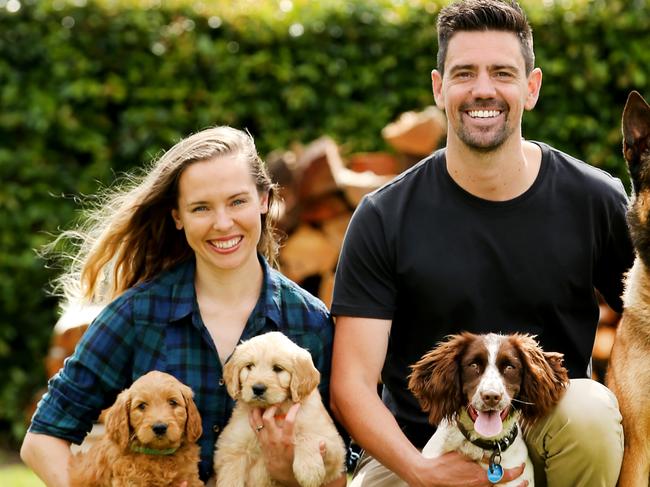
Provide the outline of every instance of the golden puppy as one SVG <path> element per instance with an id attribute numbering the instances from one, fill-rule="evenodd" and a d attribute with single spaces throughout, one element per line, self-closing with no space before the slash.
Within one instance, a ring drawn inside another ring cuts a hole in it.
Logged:
<path id="1" fill-rule="evenodd" d="M 85 453 L 78 453 L 71 458 L 69 469 L 71 487 L 177 487 L 185 480 L 188 487 L 204 486 L 198 476 L 199 448 L 196 441 L 202 433 L 200 416 L 192 398 L 192 390 L 167 373 L 152 371 L 137 379 L 132 386 L 119 394 L 115 403 L 109 410 L 106 417 L 106 435 Z"/>
<path id="2" fill-rule="evenodd" d="M 215 463 L 217 487 L 268 487 L 278 485 L 270 477 L 265 465 L 256 433 L 249 424 L 249 413 L 254 408 L 267 408 L 273 405 L 278 407 L 276 418 L 282 418 L 296 401 L 302 403 L 294 427 L 295 440 L 293 470 L 295 477 L 303 487 L 316 487 L 339 477 L 344 472 L 345 449 L 344 444 L 322 402 L 317 386 L 320 380 L 320 374 L 314 365 L 309 352 L 294 343 L 280 332 L 272 332 L 252 338 L 238 346 L 224 368 L 224 379 L 229 393 L 237 402 L 230 421 L 221 434 L 216 444 Z M 325 456 L 321 456 L 319 445 L 321 441 L 325 441 L 326 449 Z"/>

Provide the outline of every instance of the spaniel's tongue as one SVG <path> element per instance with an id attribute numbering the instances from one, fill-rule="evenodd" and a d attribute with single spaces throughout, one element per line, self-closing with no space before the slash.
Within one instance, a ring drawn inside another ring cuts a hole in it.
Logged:
<path id="1" fill-rule="evenodd" d="M 482 436 L 485 437 L 492 437 L 501 433 L 502 427 L 502 420 L 498 411 L 484 411 L 486 412 L 477 411 L 478 416 L 474 423 L 474 430 Z"/>

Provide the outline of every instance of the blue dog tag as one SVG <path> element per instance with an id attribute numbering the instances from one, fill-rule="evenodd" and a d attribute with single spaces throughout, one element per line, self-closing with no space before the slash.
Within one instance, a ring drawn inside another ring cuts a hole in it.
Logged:
<path id="1" fill-rule="evenodd" d="M 503 477 L 504 473 L 503 468 L 498 464 L 489 463 L 487 474 L 488 480 L 492 483 L 496 483 L 500 481 Z"/>

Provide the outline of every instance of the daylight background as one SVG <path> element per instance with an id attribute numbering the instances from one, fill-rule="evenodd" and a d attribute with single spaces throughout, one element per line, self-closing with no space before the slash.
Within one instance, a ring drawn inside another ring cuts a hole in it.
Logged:
<path id="1" fill-rule="evenodd" d="M 420 110 L 431 104 L 430 72 L 435 66 L 436 40 L 435 17 L 445 0 L 310 1 L 306 0 L 139 0 L 0 0 L 0 358 L 0 452 L 0 463 L 10 461 L 25 431 L 30 409 L 47 380 L 43 365 L 57 314 L 57 301 L 46 293 L 47 284 L 56 271 L 34 252 L 79 215 L 76 195 L 91 194 L 129 168 L 148 162 L 183 136 L 215 124 L 228 124 L 251 131 L 262 155 L 329 135 L 338 143 L 344 155 L 367 151 L 389 151 L 380 130 L 406 110 Z M 650 14 L 647 0 L 523 0 L 534 30 L 537 63 L 544 71 L 542 94 L 536 109 L 524 118 L 524 136 L 549 143 L 620 177 L 630 187 L 620 151 L 620 115 L 629 90 L 636 89 L 649 98 L 650 56 Z"/>

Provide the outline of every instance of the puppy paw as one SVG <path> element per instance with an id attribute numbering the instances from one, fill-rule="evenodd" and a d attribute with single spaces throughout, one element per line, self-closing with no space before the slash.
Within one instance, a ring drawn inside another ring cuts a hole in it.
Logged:
<path id="1" fill-rule="evenodd" d="M 326 473 L 322 458 L 317 448 L 315 451 L 311 452 L 300 451 L 296 450 L 294 454 L 293 471 L 297 481 L 303 487 L 320 487 L 324 481 Z"/>

